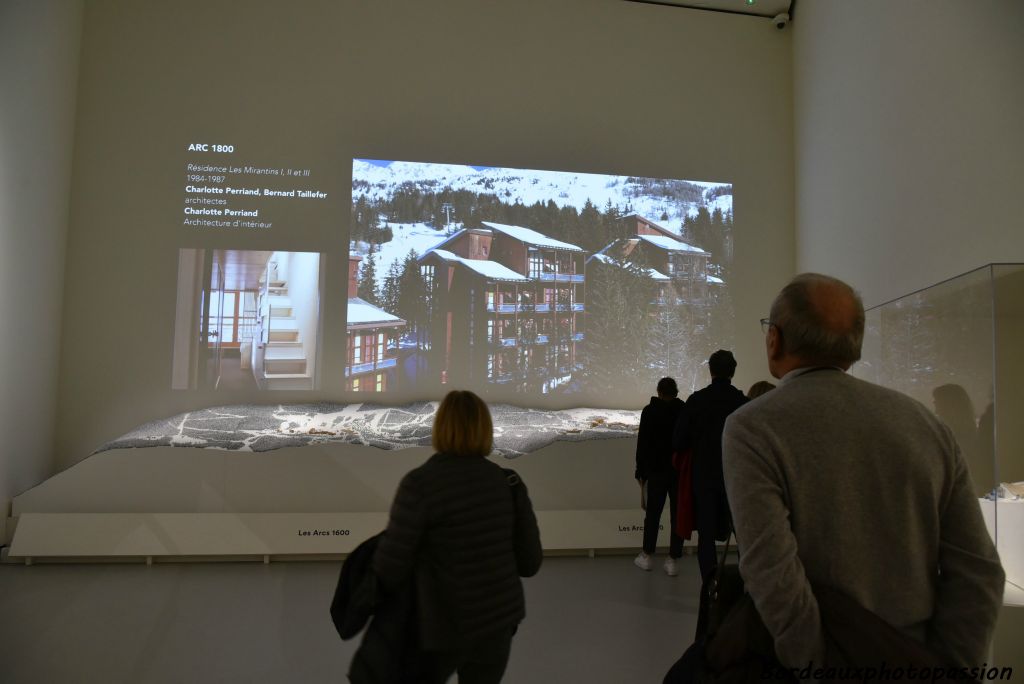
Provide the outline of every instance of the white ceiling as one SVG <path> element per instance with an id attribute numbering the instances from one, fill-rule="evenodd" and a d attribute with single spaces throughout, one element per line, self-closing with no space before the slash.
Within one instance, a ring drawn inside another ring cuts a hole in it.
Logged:
<path id="1" fill-rule="evenodd" d="M 747 0 L 626 0 L 632 2 L 638 2 L 651 4 L 668 5 L 721 12 L 753 15 L 770 18 L 782 13 L 792 14 L 794 0 L 756 0 L 752 3 Z"/>
<path id="2" fill-rule="evenodd" d="M 232 250 L 214 250 L 212 283 L 217 283 L 222 271 L 224 275 L 224 281 L 223 290 L 259 290 L 259 281 L 273 253 L 268 251 Z"/>

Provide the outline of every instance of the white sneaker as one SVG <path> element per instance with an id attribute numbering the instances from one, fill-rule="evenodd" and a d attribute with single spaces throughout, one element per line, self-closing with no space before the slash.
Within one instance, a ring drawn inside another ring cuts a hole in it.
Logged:
<path id="1" fill-rule="evenodd" d="M 651 557 L 645 553 L 641 552 L 634 560 L 634 564 L 641 569 L 649 572 L 652 568 L 652 561 Z"/>
<path id="2" fill-rule="evenodd" d="M 663 567 L 666 574 L 671 577 L 674 577 L 678 575 L 678 570 L 676 560 L 670 557 L 664 561 Z"/>

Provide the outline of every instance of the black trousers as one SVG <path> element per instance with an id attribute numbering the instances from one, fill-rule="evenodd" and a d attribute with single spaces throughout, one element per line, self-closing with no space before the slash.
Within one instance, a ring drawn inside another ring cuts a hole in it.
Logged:
<path id="1" fill-rule="evenodd" d="M 646 513 L 644 523 L 643 549 L 646 554 L 653 554 L 656 549 L 660 523 L 666 497 L 669 501 L 671 522 L 669 530 L 669 537 L 670 557 L 677 559 L 682 556 L 683 546 L 683 539 L 675 534 L 678 490 L 678 473 L 674 469 L 667 473 L 652 474 L 647 481 Z"/>
<path id="2" fill-rule="evenodd" d="M 448 681 L 451 676 L 457 672 L 459 684 L 497 684 L 501 681 L 507 665 L 513 632 L 510 628 L 493 637 L 476 642 L 469 646 L 452 651 L 430 651 L 422 653 L 422 671 L 424 675 L 422 681 L 431 684 L 442 684 Z"/>
<path id="3" fill-rule="evenodd" d="M 726 494 L 724 490 L 720 491 L 706 488 L 694 488 L 693 492 L 696 529 L 698 534 L 698 559 L 702 580 L 706 580 L 710 573 L 714 570 L 718 563 L 716 547 L 716 540 L 730 524 Z"/>

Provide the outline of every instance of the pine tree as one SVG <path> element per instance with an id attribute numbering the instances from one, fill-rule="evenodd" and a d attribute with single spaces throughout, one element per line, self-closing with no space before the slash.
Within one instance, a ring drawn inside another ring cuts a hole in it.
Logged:
<path id="1" fill-rule="evenodd" d="M 363 215 L 363 226 L 362 228 L 365 239 L 371 242 L 381 242 L 378 238 L 379 228 L 379 214 L 376 208 L 368 204 Z"/>
<path id="2" fill-rule="evenodd" d="M 367 257 L 363 260 L 358 282 L 358 296 L 368 302 L 375 305 L 379 305 L 379 300 L 376 283 L 376 259 L 372 248 Z"/>
<path id="3" fill-rule="evenodd" d="M 572 245 L 575 245 L 572 241 L 577 231 L 580 220 L 580 214 L 575 207 L 567 205 L 558 210 L 558 217 L 555 222 L 555 230 L 553 230 L 550 237 Z"/>
<path id="4" fill-rule="evenodd" d="M 664 300 L 650 313 L 649 333 L 645 341 L 645 349 L 647 356 L 646 366 L 650 369 L 649 381 L 653 383 L 660 377 L 669 376 L 678 378 L 683 374 L 689 352 L 688 345 L 690 332 L 685 325 L 685 316 L 680 309 L 679 296 L 675 288 L 669 284 L 666 288 Z"/>
<path id="5" fill-rule="evenodd" d="M 399 283 L 401 271 L 397 261 L 391 263 L 388 273 L 383 282 L 379 298 L 379 306 L 386 311 L 390 313 L 396 312 L 398 307 Z"/>
<path id="6" fill-rule="evenodd" d="M 418 261 L 418 255 L 415 250 L 410 249 L 399 271 L 397 262 L 393 265 L 398 273 L 397 288 L 397 297 L 395 313 L 409 323 L 409 331 L 415 330 L 424 313 L 426 286 L 422 276 Z"/>
<path id="7" fill-rule="evenodd" d="M 575 241 L 570 239 L 571 243 L 580 246 L 589 251 L 597 251 L 608 243 L 603 240 L 606 233 L 603 216 L 588 198 L 583 208 L 580 212 L 578 224 L 579 228 L 574 235 Z"/>
<path id="8" fill-rule="evenodd" d="M 707 246 L 703 248 L 712 254 L 712 259 L 721 265 L 725 259 L 725 248 L 726 229 L 723 212 L 720 208 L 716 207 L 711 214 L 710 227 Z"/>
<path id="9" fill-rule="evenodd" d="M 649 334 L 650 319 L 647 313 L 653 290 L 652 282 L 638 266 L 623 260 L 614 254 L 609 254 L 611 263 L 593 262 L 588 279 L 586 333 L 583 347 L 584 365 L 580 374 L 582 382 L 589 392 L 619 396 L 627 400 L 641 398 L 649 376 L 643 342 Z"/>
<path id="10" fill-rule="evenodd" d="M 714 254 L 710 248 L 711 237 L 712 233 L 711 215 L 706 206 L 700 206 L 695 216 L 689 217 L 685 224 L 685 228 L 688 242 Z"/>
<path id="11" fill-rule="evenodd" d="M 604 211 L 603 222 L 605 230 L 605 234 L 601 240 L 602 244 L 598 249 L 616 240 L 631 237 L 627 222 L 623 220 L 625 215 L 617 207 L 613 205 L 609 199 L 606 204 Z"/>
<path id="12" fill-rule="evenodd" d="M 529 318 L 520 321 L 518 330 L 516 330 L 517 346 L 515 354 L 515 369 L 519 380 L 516 391 L 530 395 L 536 395 L 541 393 L 547 366 L 544 357 L 548 346 L 536 346 L 538 330 L 535 320 Z"/>
<path id="13" fill-rule="evenodd" d="M 350 226 L 350 234 L 349 238 L 351 242 L 363 241 L 367 239 L 367 233 L 366 226 L 372 215 L 375 216 L 375 212 L 371 209 L 365 196 L 361 195 L 352 203 Z"/>
<path id="14" fill-rule="evenodd" d="M 715 257 L 716 263 L 721 267 L 723 276 L 727 278 L 726 283 L 730 282 L 729 278 L 732 272 L 732 264 L 734 252 L 733 233 L 733 215 L 731 210 L 723 214 L 721 226 L 722 226 L 721 253 Z"/>

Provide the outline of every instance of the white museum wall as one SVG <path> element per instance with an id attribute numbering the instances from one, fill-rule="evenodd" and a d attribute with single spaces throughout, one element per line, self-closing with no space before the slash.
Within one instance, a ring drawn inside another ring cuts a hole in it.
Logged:
<path id="1" fill-rule="evenodd" d="M 248 235 L 244 248 L 324 252 L 325 292 L 345 293 L 351 158 L 416 160 L 731 181 L 735 192 L 735 280 L 738 382 L 742 387 L 767 376 L 757 321 L 768 309 L 764 292 L 776 290 L 794 271 L 790 33 L 777 31 L 764 19 L 609 0 L 530 0 L 509 4 L 459 0 L 377 3 L 306 0 L 285 6 L 278 2 L 219 3 L 94 1 L 86 7 L 64 309 L 56 454 L 58 470 L 84 458 L 96 447 L 147 421 L 199 407 L 240 402 L 345 400 L 341 378 L 327 378 L 319 392 L 250 395 L 171 391 L 177 257 L 180 247 L 239 249 L 228 237 L 181 226 L 184 147 L 191 138 L 235 141 L 255 158 L 290 159 L 314 169 L 335 222 L 311 215 L 284 235 Z M 324 306 L 323 345 L 344 343 L 344 307 Z M 415 397 L 388 397 L 389 404 Z"/>
<path id="2" fill-rule="evenodd" d="M 53 456 L 65 258 L 78 69 L 83 9 L 81 1 L 14 0 L 0 3 L 0 139 L 0 293 L 0 378 L 0 433 L 5 437 L 0 463 L 0 518 L 6 519 L 10 498 L 51 474 L 54 463 Z"/>
<path id="3" fill-rule="evenodd" d="M 1000 0 L 958 1 L 817 0 L 800 4 L 793 25 L 796 228 L 796 268 L 835 274 L 860 289 L 867 305 L 876 305 L 990 262 L 1024 261 L 1024 237 L 1019 198 L 1024 182 L 1024 132 L 1020 125 L 1024 110 L 1024 3 Z"/>

